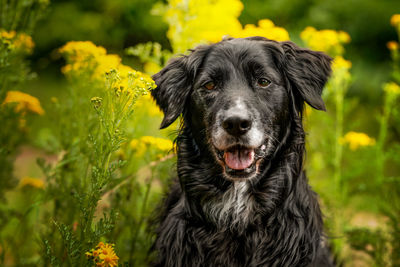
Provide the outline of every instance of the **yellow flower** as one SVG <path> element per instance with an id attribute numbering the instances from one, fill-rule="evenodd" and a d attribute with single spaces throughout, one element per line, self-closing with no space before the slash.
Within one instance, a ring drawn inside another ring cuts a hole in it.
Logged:
<path id="1" fill-rule="evenodd" d="M 383 88 L 386 93 L 395 95 L 399 95 L 400 93 L 400 86 L 397 84 L 393 82 L 389 82 L 391 83 L 386 83 Z"/>
<path id="2" fill-rule="evenodd" d="M 163 155 L 162 154 L 170 152 L 173 148 L 173 143 L 171 140 L 167 139 L 150 136 L 143 136 L 138 139 L 133 139 L 130 143 L 130 147 L 134 150 L 135 150 L 137 156 L 141 156 L 142 155 L 149 149 L 155 149 L 156 153 L 157 153 L 157 157 L 161 157 Z"/>
<path id="3" fill-rule="evenodd" d="M 161 151 L 167 152 L 171 150 L 173 147 L 173 143 L 171 140 L 167 139 L 150 136 L 142 136 L 140 139 L 140 141 L 149 146 L 155 147 L 157 149 Z"/>
<path id="4" fill-rule="evenodd" d="M 94 45 L 92 42 L 87 41 L 83 42 L 69 42 L 58 50 L 65 56 L 68 64 L 61 69 L 63 73 L 70 77 L 81 77 L 81 75 L 89 74 L 89 78 L 94 81 L 104 84 L 105 80 L 112 80 L 112 84 L 110 87 L 115 90 L 119 96 L 124 90 L 129 93 L 133 93 L 137 96 L 143 95 L 149 90 L 156 87 L 154 82 L 149 75 L 136 71 L 130 67 L 122 64 L 121 59 L 118 55 L 111 54 L 107 54 L 107 52 L 103 47 Z M 111 79 L 107 78 L 114 77 Z"/>
<path id="5" fill-rule="evenodd" d="M 275 26 L 273 22 L 272 21 L 267 19 L 263 19 L 258 22 L 258 27 L 253 24 L 248 24 L 240 31 L 231 35 L 234 37 L 241 37 L 241 38 L 253 36 L 260 36 L 265 37 L 272 40 L 281 41 L 285 41 L 290 40 L 288 32 L 284 29 L 285 28 Z"/>
<path id="6" fill-rule="evenodd" d="M 96 68 L 94 74 L 95 77 L 100 77 L 104 76 L 106 72 L 110 71 L 112 69 L 118 69 L 118 68 L 121 63 L 121 59 L 118 55 L 110 54 L 109 55 L 105 55 L 95 58 L 97 67 Z"/>
<path id="7" fill-rule="evenodd" d="M 185 0 L 170 0 L 165 13 L 164 18 L 170 26 L 166 36 L 170 39 L 174 53 L 183 53 L 197 45 L 203 43 L 220 41 L 222 37 L 228 34 L 233 36 L 233 33 L 240 31 L 242 27 L 238 19 L 244 5 L 238 0 L 193 0 L 189 1 Z"/>
<path id="8" fill-rule="evenodd" d="M 350 69 L 352 65 L 352 63 L 350 61 L 346 60 L 341 56 L 336 56 L 338 57 L 335 57 L 332 63 L 332 67 L 333 71 L 335 71 L 339 69 Z"/>
<path id="9" fill-rule="evenodd" d="M 392 26 L 396 27 L 400 25 L 400 14 L 394 14 L 391 18 L 390 22 Z"/>
<path id="10" fill-rule="evenodd" d="M 91 260 L 97 265 L 95 266 L 108 267 L 113 267 L 118 266 L 118 262 L 119 258 L 116 254 L 114 250 L 114 244 L 110 244 L 101 242 L 99 242 L 95 249 L 91 249 L 90 252 L 86 252 L 85 254 L 89 260 Z"/>
<path id="11" fill-rule="evenodd" d="M 34 46 L 34 43 L 31 37 L 31 36 L 28 35 L 24 33 L 17 33 L 14 31 L 9 31 L 9 32 L 0 29 L 0 39 L 5 39 L 9 41 L 12 47 L 24 53 L 31 54 L 33 50 Z"/>
<path id="12" fill-rule="evenodd" d="M 59 49 L 60 53 L 64 54 L 65 53 L 74 61 L 78 61 L 89 55 L 96 56 L 101 56 L 106 54 L 106 50 L 102 47 L 94 45 L 92 42 L 88 41 L 71 41 L 66 44 L 61 48 Z"/>
<path id="13" fill-rule="evenodd" d="M 91 71 L 94 77 L 99 74 L 100 70 L 96 71 L 99 66 L 104 72 L 100 74 L 104 76 L 105 61 L 111 62 L 110 58 L 102 59 L 105 57 L 107 57 L 106 50 L 102 47 L 94 45 L 92 42 L 86 41 L 73 41 L 69 42 L 59 49 L 59 52 L 65 56 L 68 64 L 62 69 L 63 73 L 75 75 L 76 74 L 80 74 L 81 71 Z M 115 67 L 119 62 L 115 63 L 115 58 L 111 57 L 114 61 L 111 68 Z M 103 64 L 99 63 L 102 62 Z"/>
<path id="14" fill-rule="evenodd" d="M 395 41 L 391 41 L 387 42 L 387 48 L 392 51 L 400 49 L 399 48 L 399 44 Z"/>
<path id="15" fill-rule="evenodd" d="M 170 40 L 175 53 L 183 53 L 201 43 L 218 42 L 225 36 L 239 37 L 260 36 L 279 41 L 289 40 L 289 34 L 284 28 L 276 27 L 269 19 L 259 20 L 258 25 L 248 24 L 243 28 L 238 18 L 243 8 L 243 4 L 238 0 L 170 0 L 165 13 L 164 18 L 169 25 L 167 36 Z"/>
<path id="16" fill-rule="evenodd" d="M 347 32 L 341 31 L 340 31 L 336 34 L 338 34 L 338 38 L 341 43 L 345 44 L 350 42 L 351 41 L 351 37 L 350 36 Z"/>
<path id="17" fill-rule="evenodd" d="M 19 182 L 19 187 L 29 187 L 40 188 L 44 188 L 44 184 L 43 180 L 39 179 L 40 178 L 24 177 Z"/>
<path id="18" fill-rule="evenodd" d="M 348 33 L 341 31 L 329 30 L 331 29 L 319 30 L 319 31 L 314 28 L 309 26 L 302 31 L 300 35 L 301 38 L 305 43 L 308 47 L 314 50 L 326 52 L 332 56 L 336 56 L 344 54 L 344 49 L 343 44 L 349 43 L 351 39 Z"/>
<path id="19" fill-rule="evenodd" d="M 146 150 L 146 146 L 138 139 L 132 139 L 130 143 L 130 148 L 134 150 L 137 156 L 140 156 L 144 154 Z"/>
<path id="20" fill-rule="evenodd" d="M 338 141 L 343 145 L 347 143 L 351 150 L 356 150 L 360 147 L 368 146 L 372 146 L 376 143 L 375 139 L 370 137 L 366 134 L 364 133 L 356 132 L 350 131 L 352 132 L 345 133 L 347 134 Z"/>
<path id="21" fill-rule="evenodd" d="M 16 36 L 16 32 L 14 31 L 10 31 L 8 32 L 4 30 L 0 30 L 0 35 L 2 38 L 9 39 L 9 40 L 14 38 Z"/>
<path id="22" fill-rule="evenodd" d="M 18 34 L 18 35 L 14 42 L 14 45 L 16 49 L 19 49 L 25 52 L 26 53 L 30 54 L 33 52 L 34 44 L 33 40 L 32 40 L 31 36 L 21 33 L 22 34 Z"/>
<path id="23" fill-rule="evenodd" d="M 44 110 L 42 108 L 38 99 L 37 98 L 25 93 L 23 93 L 19 91 L 8 91 L 5 100 L 4 99 L 3 105 L 11 103 L 17 103 L 15 110 L 17 112 L 26 113 L 24 112 L 29 111 L 37 114 L 42 115 L 44 114 Z"/>

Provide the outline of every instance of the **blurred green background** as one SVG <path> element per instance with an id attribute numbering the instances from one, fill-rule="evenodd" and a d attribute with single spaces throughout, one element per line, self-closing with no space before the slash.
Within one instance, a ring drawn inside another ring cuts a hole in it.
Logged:
<path id="1" fill-rule="evenodd" d="M 355 78 L 349 94 L 357 94 L 366 104 L 374 106 L 381 94 L 379 90 L 381 83 L 389 78 L 390 72 L 390 52 L 385 48 L 387 42 L 396 39 L 396 31 L 389 24 L 391 15 L 400 11 L 400 2 L 396 0 L 387 0 L 383 1 L 371 0 L 328 1 L 318 0 L 284 0 L 280 1 L 266 0 L 244 0 L 244 8 L 238 20 L 243 24 L 256 24 L 259 19 L 269 18 L 277 25 L 287 29 L 293 41 L 299 41 L 298 37 L 300 32 L 307 26 L 311 25 L 318 29 L 331 29 L 347 31 L 351 37 L 351 43 L 346 46 L 347 58 L 353 62 L 353 71 Z M 152 8 L 157 1 L 148 0 L 144 1 L 137 0 L 127 1 L 120 0 L 66 1 L 54 0 L 51 4 L 46 17 L 38 23 L 33 36 L 36 45 L 35 52 L 32 58 L 34 71 L 56 76 L 62 63 L 52 56 L 55 49 L 72 40 L 89 40 L 106 48 L 111 52 L 117 52 L 121 54 L 123 49 L 141 43 L 149 41 L 158 42 L 165 48 L 170 48 L 166 33 L 168 26 L 160 16 L 151 15 Z"/>

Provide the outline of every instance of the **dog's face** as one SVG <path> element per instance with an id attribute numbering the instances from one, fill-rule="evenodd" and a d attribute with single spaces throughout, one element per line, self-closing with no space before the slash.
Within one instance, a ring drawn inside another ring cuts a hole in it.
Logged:
<path id="1" fill-rule="evenodd" d="M 216 160 L 222 165 L 225 176 L 229 179 L 249 179 L 257 174 L 260 163 L 268 154 L 272 153 L 277 144 L 289 110 L 288 94 L 285 89 L 283 77 L 275 65 L 273 56 L 269 50 L 264 48 L 264 43 L 237 39 L 228 42 L 224 42 L 217 45 L 209 52 L 195 80 L 191 97 L 193 105 L 190 106 L 196 110 L 196 114 L 204 114 L 203 118 L 208 142 Z"/>
<path id="2" fill-rule="evenodd" d="M 262 38 L 251 38 L 226 40 L 216 44 L 197 48 L 189 55 L 174 60 L 161 71 L 153 77 L 158 87 L 153 91 L 153 95 L 165 115 L 161 127 L 166 127 L 183 112 L 189 122 L 194 136 L 200 148 L 209 152 L 222 167 L 224 177 L 230 180 L 241 180 L 250 179 L 257 176 L 264 161 L 269 160 L 287 135 L 291 120 L 301 112 L 303 101 L 318 109 L 325 109 L 321 96 L 322 88 L 330 72 L 330 58 L 322 53 L 301 49 L 290 42 L 279 43 Z"/>

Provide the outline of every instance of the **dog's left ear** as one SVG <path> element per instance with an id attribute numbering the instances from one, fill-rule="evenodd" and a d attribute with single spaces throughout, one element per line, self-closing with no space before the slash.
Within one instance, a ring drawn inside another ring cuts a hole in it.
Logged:
<path id="1" fill-rule="evenodd" d="M 166 128 L 177 119 L 180 114 L 184 111 L 185 105 L 192 88 L 197 71 L 201 64 L 208 50 L 209 46 L 200 46 L 191 51 L 191 54 L 172 59 L 161 71 L 152 76 L 157 86 L 152 92 L 152 95 L 158 105 L 164 114 L 164 118 L 160 126 L 160 129 Z"/>
<path id="2" fill-rule="evenodd" d="M 301 48 L 296 45 L 292 42 L 288 41 L 289 42 L 282 42 L 281 44 L 285 54 L 285 59 L 284 66 L 288 79 L 303 98 L 309 105 L 318 110 L 326 110 L 325 105 L 321 97 L 322 90 L 331 73 L 331 64 L 332 58 L 323 53 Z"/>

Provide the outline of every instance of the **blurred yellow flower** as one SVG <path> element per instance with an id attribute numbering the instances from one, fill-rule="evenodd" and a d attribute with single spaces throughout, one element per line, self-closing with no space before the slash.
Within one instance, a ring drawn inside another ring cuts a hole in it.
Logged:
<path id="1" fill-rule="evenodd" d="M 145 153 L 147 149 L 155 149 L 158 157 L 161 157 L 163 153 L 167 153 L 173 149 L 173 143 L 171 140 L 157 137 L 149 136 L 143 136 L 138 139 L 133 139 L 130 143 L 130 145 L 131 149 L 135 150 L 136 154 L 136 155 L 140 156 L 144 154 Z"/>
<path id="2" fill-rule="evenodd" d="M 24 33 L 18 33 L 14 31 L 7 31 L 0 29 L 0 38 L 8 40 L 11 44 L 13 48 L 17 50 L 27 54 L 31 54 L 33 52 L 34 44 L 33 40 L 32 40 L 31 36 L 28 35 Z"/>
<path id="3" fill-rule="evenodd" d="M 121 64 L 121 58 L 117 55 L 111 54 L 107 54 L 100 57 L 95 58 L 97 66 L 95 70 L 94 76 L 98 77 L 102 77 L 107 72 L 111 70 L 109 69 L 118 69 Z"/>
<path id="4" fill-rule="evenodd" d="M 253 24 L 248 24 L 241 30 L 236 33 L 232 33 L 232 37 L 237 37 L 241 38 L 253 36 L 260 36 L 265 37 L 272 40 L 279 41 L 285 41 L 290 40 L 289 35 L 289 34 L 284 28 L 275 26 L 273 22 L 272 21 L 267 19 L 263 19 L 258 22 L 258 27 Z"/>
<path id="5" fill-rule="evenodd" d="M 64 55 L 67 61 L 67 65 L 62 68 L 62 72 L 68 76 L 73 77 L 78 77 L 83 74 L 89 74 L 91 80 L 95 81 L 104 82 L 108 75 L 114 75 L 113 83 L 111 87 L 117 89 L 116 93 L 120 94 L 122 91 L 126 91 L 138 93 L 139 94 L 140 89 L 150 90 L 151 88 L 155 88 L 155 84 L 149 75 L 136 71 L 130 67 L 122 64 L 121 59 L 118 55 L 108 54 L 105 48 L 96 45 L 89 41 L 69 42 L 58 50 Z"/>
<path id="6" fill-rule="evenodd" d="M 12 39 L 16 36 L 16 32 L 14 31 L 8 31 L 10 32 L 0 29 L 0 36 L 3 38 L 8 39 Z"/>
<path id="7" fill-rule="evenodd" d="M 301 38 L 305 43 L 308 47 L 314 50 L 321 51 L 325 52 L 332 56 L 336 56 L 344 54 L 344 49 L 343 44 L 349 43 L 351 39 L 348 33 L 341 31 L 329 30 L 331 29 L 319 30 L 319 31 L 314 28 L 309 26 L 302 31 L 300 35 Z"/>
<path id="8" fill-rule="evenodd" d="M 39 100 L 37 98 L 25 93 L 23 93 L 19 91 L 8 91 L 5 100 L 3 101 L 3 105 L 11 103 L 17 103 L 17 104 L 14 111 L 24 113 L 27 111 L 41 115 L 43 115 L 44 111 L 40 104 Z"/>
<path id="9" fill-rule="evenodd" d="M 221 41 L 224 36 L 230 36 L 240 38 L 255 36 L 262 36 L 272 40 L 281 41 L 289 40 L 289 33 L 283 28 L 275 26 L 271 20 L 265 19 L 259 21 L 257 26 L 253 24 L 242 26 L 238 19 L 240 14 L 243 9 L 243 5 L 240 0 L 170 0 L 165 13 L 164 17 L 169 25 L 167 36 L 171 41 L 174 53 L 183 53 L 187 50 L 203 43 L 212 43 Z"/>
<path id="10" fill-rule="evenodd" d="M 22 34 L 18 34 L 17 38 L 15 39 L 14 44 L 15 48 L 18 49 L 22 50 L 26 53 L 30 54 L 33 52 L 34 44 L 33 40 L 32 40 L 31 36 L 21 33 Z"/>
<path id="11" fill-rule="evenodd" d="M 224 35 L 232 35 L 241 30 L 242 27 L 238 19 L 243 7 L 243 5 L 240 0 L 193 0 L 189 1 L 185 0 L 170 0 L 168 4 L 166 12 L 164 14 L 164 18 L 170 26 L 166 36 L 170 39 L 174 53 L 183 53 L 201 43 L 213 42 L 217 42 L 221 40 Z"/>
<path id="12" fill-rule="evenodd" d="M 392 16 L 390 20 L 391 25 L 395 27 L 400 26 L 400 14 L 396 14 L 392 15 Z"/>
<path id="13" fill-rule="evenodd" d="M 140 138 L 141 142 L 142 142 L 147 145 L 154 147 L 161 151 L 167 152 L 173 149 L 173 143 L 171 140 L 167 139 L 150 136 L 144 136 Z"/>
<path id="14" fill-rule="evenodd" d="M 386 93 L 395 95 L 399 95 L 400 93 L 400 86 L 397 84 L 393 82 L 390 82 L 385 84 L 383 89 Z"/>
<path id="15" fill-rule="evenodd" d="M 60 53 L 67 53 L 70 59 L 74 61 L 79 61 L 83 59 L 85 57 L 90 55 L 94 56 L 98 56 L 105 55 L 106 51 L 103 47 L 94 45 L 92 42 L 88 41 L 73 41 L 66 43 L 63 47 L 59 49 Z"/>
<path id="16" fill-rule="evenodd" d="M 360 147 L 368 146 L 372 146 L 376 143 L 375 139 L 370 137 L 366 134 L 365 133 L 355 132 L 351 131 L 351 132 L 346 133 L 344 137 L 340 138 L 339 142 L 343 145 L 347 143 L 349 147 L 352 151 L 356 150 Z"/>
<path id="17" fill-rule="evenodd" d="M 73 74 L 80 71 L 85 70 L 90 70 L 97 74 L 96 69 L 99 65 L 99 61 L 106 56 L 106 50 L 102 47 L 94 45 L 91 41 L 72 41 L 65 44 L 62 48 L 58 49 L 61 54 L 65 55 L 68 64 L 62 68 L 62 72 L 66 74 Z M 102 67 L 104 70 L 104 65 Z"/>
<path id="18" fill-rule="evenodd" d="M 387 42 L 387 48 L 392 51 L 400 49 L 399 48 L 399 43 L 395 41 L 391 41 Z"/>
<path id="19" fill-rule="evenodd" d="M 19 182 L 19 187 L 29 187 L 40 188 L 44 188 L 44 184 L 43 180 L 39 179 L 40 178 L 24 177 Z"/>
<path id="20" fill-rule="evenodd" d="M 110 244 L 101 242 L 99 242 L 95 249 L 91 249 L 90 252 L 86 252 L 85 254 L 89 260 L 92 260 L 95 265 L 101 267 L 113 267 L 118 266 L 118 262 L 119 258 L 116 254 L 114 250 L 114 244 Z"/>
<path id="21" fill-rule="evenodd" d="M 345 60 L 342 56 L 338 56 L 336 57 L 335 57 L 332 63 L 332 67 L 333 71 L 335 71 L 339 69 L 350 69 L 352 65 L 351 61 L 347 60 Z"/>
<path id="22" fill-rule="evenodd" d="M 146 150 L 146 146 L 138 139 L 132 139 L 129 145 L 131 149 L 133 149 L 139 157 L 140 156 L 144 154 Z"/>

